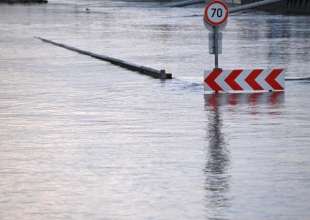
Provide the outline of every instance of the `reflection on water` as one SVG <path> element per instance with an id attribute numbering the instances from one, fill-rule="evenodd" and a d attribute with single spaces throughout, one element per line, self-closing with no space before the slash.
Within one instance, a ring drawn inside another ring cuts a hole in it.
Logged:
<path id="1" fill-rule="evenodd" d="M 309 26 L 310 16 L 290 16 L 263 14 L 260 16 L 265 16 L 265 19 L 257 19 L 257 16 L 248 15 L 246 19 L 236 19 L 236 22 L 240 28 L 240 32 L 237 32 L 238 39 L 244 41 L 244 45 L 237 45 L 237 47 L 242 49 L 243 52 L 240 58 L 240 62 L 243 63 L 243 59 L 249 59 L 245 64 L 250 64 L 249 67 L 258 67 L 263 64 L 262 68 L 267 67 L 282 67 L 286 69 L 286 74 L 289 76 L 305 76 L 310 75 L 307 65 L 309 63 L 310 43 L 310 33 Z M 243 56 L 247 54 L 248 58 Z"/>
<path id="2" fill-rule="evenodd" d="M 227 209 L 231 208 L 232 199 L 230 194 L 231 170 L 230 163 L 231 165 L 232 160 L 229 148 L 229 142 L 224 138 L 228 136 L 224 134 L 223 129 L 224 124 L 222 116 L 222 109 L 226 106 L 232 106 L 236 107 L 243 105 L 251 107 L 250 114 L 257 114 L 258 108 L 265 105 L 269 107 L 274 108 L 284 103 L 284 92 L 274 92 L 270 93 L 265 93 L 243 94 L 244 93 L 226 94 L 222 93 L 208 94 L 204 94 L 205 106 L 208 121 L 207 132 L 207 141 L 208 139 L 206 165 L 204 170 L 206 177 L 205 185 L 206 193 L 206 203 L 208 219 L 217 220 L 227 219 Z M 272 110 L 269 114 L 273 114 Z"/>
<path id="3" fill-rule="evenodd" d="M 205 169 L 206 181 L 206 197 L 207 205 L 206 203 L 207 210 L 213 210 L 208 212 L 209 219 L 220 219 L 223 214 L 223 209 L 229 207 L 229 199 L 227 195 L 229 188 L 229 172 L 228 172 L 230 161 L 230 155 L 225 142 L 224 135 L 222 131 L 223 122 L 222 121 L 220 110 L 218 106 L 213 106 L 213 108 L 207 110 L 208 125 L 207 130 L 208 130 L 207 135 L 208 144 L 207 149 L 207 160 Z"/>
<path id="4" fill-rule="evenodd" d="M 239 93 L 226 94 L 222 93 L 214 94 L 205 94 L 204 97 L 205 101 L 205 105 L 214 109 L 217 109 L 219 105 L 220 106 L 226 105 L 233 106 L 243 104 L 251 106 L 266 105 L 273 106 L 273 107 L 278 105 L 284 103 L 285 99 L 285 93 L 283 92 L 270 92 L 266 93 L 249 93 L 245 94 Z"/>

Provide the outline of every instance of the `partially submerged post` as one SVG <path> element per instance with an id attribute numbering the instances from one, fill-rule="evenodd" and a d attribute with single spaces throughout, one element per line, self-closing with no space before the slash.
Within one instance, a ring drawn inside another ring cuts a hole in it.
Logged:
<path id="1" fill-rule="evenodd" d="M 218 56 L 219 54 L 219 44 L 218 27 L 214 26 L 213 27 L 214 43 L 214 47 L 215 63 L 215 67 L 216 69 L 219 68 Z"/>
<path id="2" fill-rule="evenodd" d="M 172 79 L 172 74 L 170 73 L 166 73 L 166 71 L 164 70 L 158 70 L 153 68 L 135 64 L 120 59 L 107 56 L 94 53 L 89 51 L 83 50 L 67 45 L 50 40 L 39 37 L 35 38 L 39 39 L 44 42 L 47 43 L 60 47 L 85 55 L 101 60 L 109 62 L 112 64 L 116 65 L 129 70 L 138 72 L 145 75 L 155 78 L 163 80 L 170 79 Z"/>

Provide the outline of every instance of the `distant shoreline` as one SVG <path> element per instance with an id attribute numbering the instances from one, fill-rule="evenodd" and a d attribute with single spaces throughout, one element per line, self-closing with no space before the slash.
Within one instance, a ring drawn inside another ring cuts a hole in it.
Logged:
<path id="1" fill-rule="evenodd" d="M 0 4 L 4 3 L 7 4 L 22 4 L 37 3 L 44 3 L 42 4 L 48 3 L 48 0 L 0 0 Z"/>

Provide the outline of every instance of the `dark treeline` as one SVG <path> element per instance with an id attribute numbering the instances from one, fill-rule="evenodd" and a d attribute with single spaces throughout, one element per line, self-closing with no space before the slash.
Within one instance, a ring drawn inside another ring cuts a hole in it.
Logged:
<path id="1" fill-rule="evenodd" d="M 0 0 L 0 3 L 14 4 L 19 3 L 48 3 L 48 0 Z"/>

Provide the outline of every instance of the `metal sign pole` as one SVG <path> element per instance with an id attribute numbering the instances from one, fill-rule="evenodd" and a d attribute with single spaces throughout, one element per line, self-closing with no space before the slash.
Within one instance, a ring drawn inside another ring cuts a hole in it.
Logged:
<path id="1" fill-rule="evenodd" d="M 218 48 L 219 50 L 218 39 L 219 39 L 218 32 L 218 28 L 217 26 L 213 26 L 214 38 L 214 46 L 215 62 L 215 69 L 218 69 L 219 67 L 219 61 L 218 56 L 219 52 Z"/>

